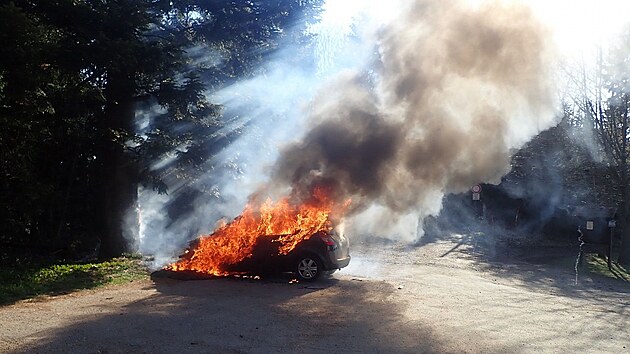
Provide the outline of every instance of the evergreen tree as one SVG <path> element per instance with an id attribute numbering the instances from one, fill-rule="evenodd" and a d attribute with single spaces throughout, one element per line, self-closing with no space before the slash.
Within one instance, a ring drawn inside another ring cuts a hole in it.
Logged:
<path id="1" fill-rule="evenodd" d="M 314 18 L 320 2 L 295 0 L 255 2 L 250 1 L 76 0 L 43 1 L 15 0 L 0 2 L 1 49 L 0 54 L 1 93 L 0 116 L 3 126 L 1 171 L 7 177 L 0 188 L 8 198 L 3 198 L 3 241 L 43 242 L 54 247 L 76 243 L 95 244 L 101 240 L 101 256 L 113 256 L 126 251 L 124 217 L 135 206 L 138 183 L 150 184 L 159 192 L 166 192 L 167 187 L 162 179 L 164 171 L 148 169 L 149 162 L 184 146 L 176 162 L 200 164 L 227 142 L 212 136 L 221 126 L 221 108 L 207 101 L 204 91 L 208 88 L 217 88 L 243 76 L 255 74 L 266 59 L 286 36 L 295 35 L 294 42 L 308 39 L 299 29 L 288 30 L 304 17 Z M 161 108 L 150 129 L 141 136 L 135 134 L 134 121 L 136 108 L 155 104 Z M 203 48 L 221 57 L 221 66 L 206 66 L 191 55 L 194 48 Z"/>

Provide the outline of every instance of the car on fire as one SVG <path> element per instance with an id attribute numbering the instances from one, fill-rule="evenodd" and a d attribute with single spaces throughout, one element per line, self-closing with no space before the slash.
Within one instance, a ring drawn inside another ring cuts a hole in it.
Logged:
<path id="1" fill-rule="evenodd" d="M 279 250 L 281 243 L 277 241 L 282 236 L 272 237 L 263 237 L 259 238 L 250 257 L 232 266 L 229 271 L 247 274 L 264 274 L 284 272 L 293 272 L 299 281 L 314 281 L 348 265 L 351 258 L 349 252 L 349 240 L 342 234 L 338 233 L 334 231 L 320 231 L 301 241 L 286 255 L 281 254 Z"/>

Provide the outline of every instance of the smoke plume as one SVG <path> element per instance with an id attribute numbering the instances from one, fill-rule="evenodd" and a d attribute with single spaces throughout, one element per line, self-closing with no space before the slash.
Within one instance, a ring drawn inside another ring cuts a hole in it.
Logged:
<path id="1" fill-rule="evenodd" d="M 378 58 L 370 70 L 345 72 L 320 91 L 311 104 L 308 130 L 301 139 L 284 147 L 271 173 L 272 189 L 291 187 L 293 195 L 308 195 L 308 188 L 321 183 L 334 184 L 337 198 L 351 198 L 356 229 L 369 220 L 392 232 L 399 223 L 398 234 L 415 236 L 419 218 L 439 212 L 444 193 L 464 191 L 480 182 L 497 183 L 510 168 L 510 153 L 542 130 L 554 124 L 554 92 L 549 79 L 550 47 L 547 31 L 527 7 L 515 3 L 488 1 L 478 4 L 457 0 L 437 1 L 419 0 L 414 2 L 404 16 L 379 32 L 377 43 Z M 380 230 L 359 230 L 375 233 Z"/>
<path id="2" fill-rule="evenodd" d="M 324 16 L 317 33 L 316 71 L 307 65 L 297 65 L 292 50 L 279 51 L 266 66 L 265 75 L 241 81 L 212 93 L 211 101 L 222 105 L 232 118 L 220 133 L 229 136 L 232 129 L 242 130 L 238 137 L 209 161 L 207 170 L 195 185 L 175 185 L 166 197 L 144 189 L 140 195 L 140 252 L 156 255 L 156 264 L 165 264 L 192 239 L 213 230 L 218 220 L 229 221 L 241 212 L 247 202 L 291 195 L 297 203 L 310 197 L 313 186 L 324 184 L 332 188 L 338 201 L 352 200 L 342 227 L 354 238 L 373 235 L 412 241 L 420 236 L 423 217 L 439 213 L 444 195 L 463 191 L 480 182 L 497 182 L 510 168 L 510 155 L 536 134 L 554 124 L 555 90 L 552 86 L 550 68 L 555 58 L 551 43 L 553 37 L 526 6 L 510 0 L 468 0 L 356 1 L 353 7 L 345 0 L 329 4 L 357 11 L 353 18 L 339 24 Z M 171 210 L 183 211 L 178 219 L 172 216 Z"/>

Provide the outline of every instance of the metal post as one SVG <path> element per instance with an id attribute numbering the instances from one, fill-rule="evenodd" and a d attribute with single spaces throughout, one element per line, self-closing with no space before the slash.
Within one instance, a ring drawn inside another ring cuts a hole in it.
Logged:
<path id="1" fill-rule="evenodd" d="M 612 271 L 612 259 L 613 243 L 614 229 L 612 226 L 610 229 L 610 235 L 608 252 L 607 263 L 609 271 Z"/>
<path id="2" fill-rule="evenodd" d="M 608 224 L 610 231 L 609 240 L 609 244 L 607 258 L 607 263 L 609 271 L 612 271 L 612 260 L 613 246 L 614 234 L 614 230 L 616 226 L 616 220 L 612 219 L 614 220 L 609 220 Z"/>

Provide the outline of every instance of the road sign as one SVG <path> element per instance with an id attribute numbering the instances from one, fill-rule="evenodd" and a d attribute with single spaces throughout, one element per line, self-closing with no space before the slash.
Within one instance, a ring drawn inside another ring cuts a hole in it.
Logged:
<path id="1" fill-rule="evenodd" d="M 471 188 L 471 189 L 473 193 L 480 193 L 482 189 L 480 185 L 476 185 Z"/>

